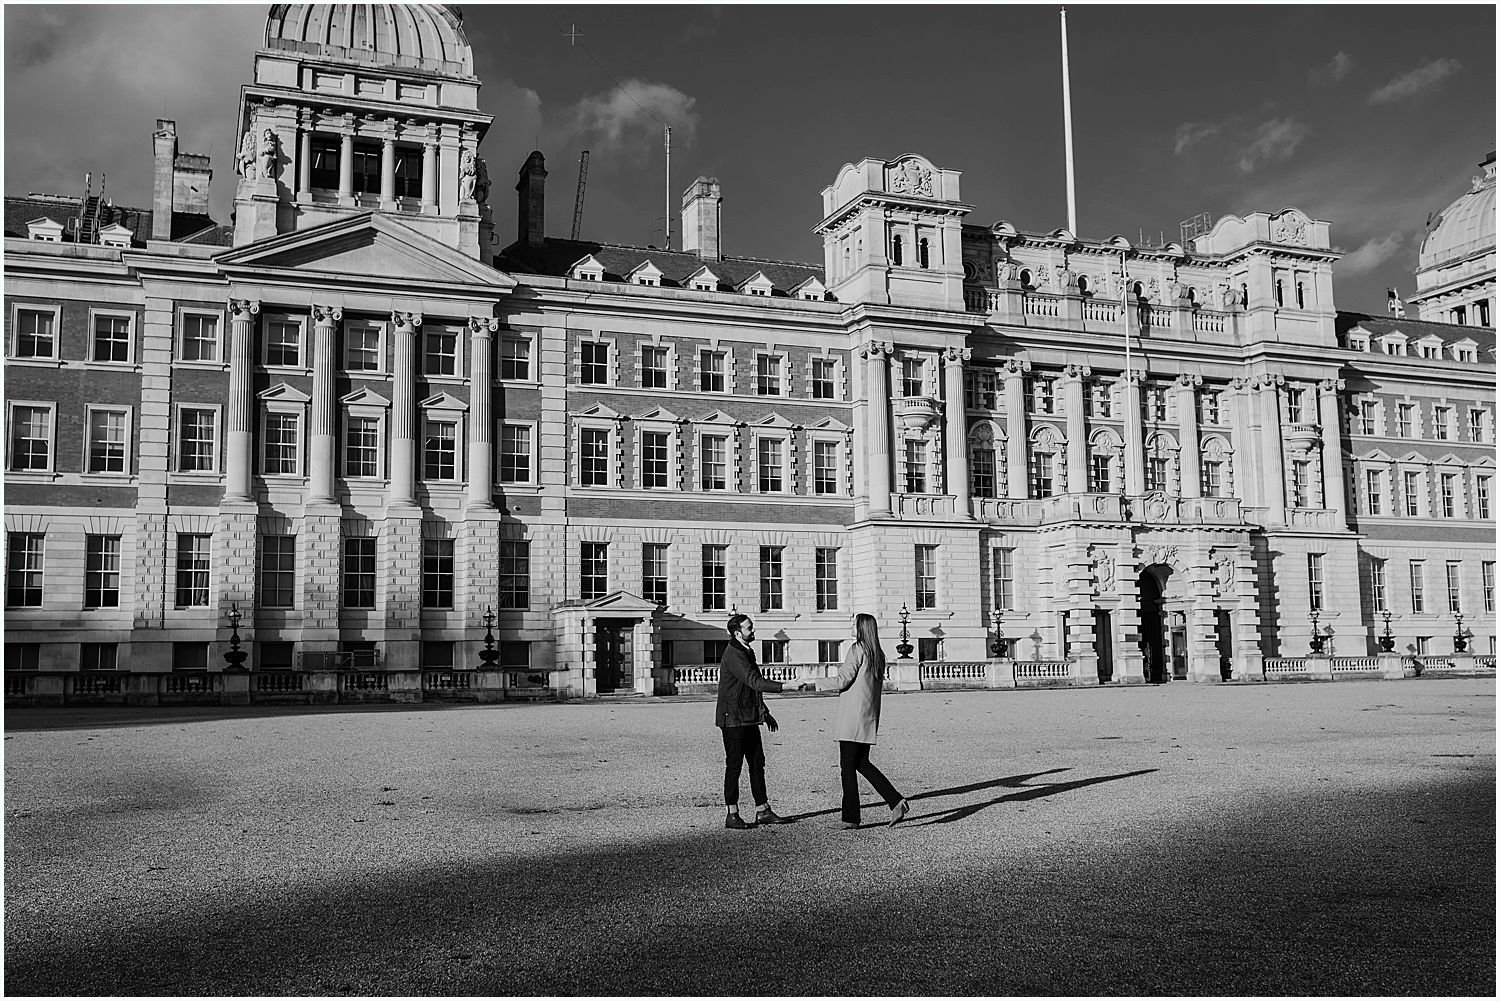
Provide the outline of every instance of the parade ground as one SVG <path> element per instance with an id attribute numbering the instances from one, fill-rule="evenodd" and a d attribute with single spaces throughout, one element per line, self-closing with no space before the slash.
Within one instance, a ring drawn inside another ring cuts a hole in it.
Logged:
<path id="1" fill-rule="evenodd" d="M 15 995 L 577 995 L 1261 995 L 1494 995 L 1495 990 L 1495 680 L 1413 679 L 1403 681 L 887 695 L 875 760 L 912 802 L 908 820 L 887 829 L 885 807 L 867 794 L 863 829 L 840 830 L 832 696 L 768 697 L 782 729 L 766 738 L 771 804 L 794 823 L 742 832 L 723 829 L 722 748 L 710 699 L 673 699 L 450 707 L 20 710 L 5 713 L 5 993 Z"/>

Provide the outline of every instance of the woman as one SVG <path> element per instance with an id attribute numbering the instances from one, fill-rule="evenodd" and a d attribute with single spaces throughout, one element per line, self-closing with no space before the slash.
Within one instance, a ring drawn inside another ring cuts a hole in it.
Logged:
<path id="1" fill-rule="evenodd" d="M 855 640 L 844 660 L 837 678 L 839 701 L 834 738 L 839 742 L 842 789 L 842 825 L 845 829 L 858 828 L 860 824 L 858 775 L 864 776 L 891 809 L 888 826 L 898 823 L 909 812 L 908 802 L 869 759 L 871 745 L 875 743 L 878 730 L 885 660 L 879 641 L 876 620 L 872 615 L 861 613 L 855 617 Z"/>

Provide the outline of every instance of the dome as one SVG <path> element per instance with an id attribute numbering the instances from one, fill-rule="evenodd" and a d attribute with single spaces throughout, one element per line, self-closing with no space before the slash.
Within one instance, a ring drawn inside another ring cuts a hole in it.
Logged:
<path id="1" fill-rule="evenodd" d="M 421 4 L 272 4 L 266 27 L 266 49 L 289 49 L 341 61 L 424 70 L 454 76 L 473 77 L 473 56 L 462 26 L 462 10 L 455 5 Z"/>
<path id="2" fill-rule="evenodd" d="M 1456 200 L 1433 220 L 1420 250 L 1418 269 L 1432 268 L 1467 257 L 1475 252 L 1495 245 L 1495 199 L 1496 191 L 1495 158 L 1493 152 L 1482 165 L 1484 176 L 1476 176 L 1470 190 Z"/>

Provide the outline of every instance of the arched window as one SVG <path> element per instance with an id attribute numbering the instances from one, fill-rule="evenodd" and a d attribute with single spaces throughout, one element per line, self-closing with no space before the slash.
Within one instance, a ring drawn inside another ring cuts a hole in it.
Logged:
<path id="1" fill-rule="evenodd" d="M 1030 290 L 1034 288 L 1032 272 L 1028 269 L 1023 268 L 1020 272 L 1020 279 L 1023 289 Z"/>
<path id="2" fill-rule="evenodd" d="M 1283 281 L 1278 278 L 1275 282 L 1275 304 L 1279 307 L 1284 306 L 1284 298 Z"/>
<path id="3" fill-rule="evenodd" d="M 1296 283 L 1296 299 L 1298 308 L 1305 308 L 1304 291 L 1304 284 L 1300 281 Z"/>
<path id="4" fill-rule="evenodd" d="M 1186 298 L 1190 305 L 1197 305 L 1196 289 L 1192 287 L 1187 288 Z"/>
<path id="5" fill-rule="evenodd" d="M 1242 283 L 1240 287 L 1241 295 L 1241 305 L 1248 308 L 1248 284 Z"/>
<path id="6" fill-rule="evenodd" d="M 925 238 L 920 238 L 918 245 L 918 261 L 919 267 L 925 269 L 929 267 L 929 241 Z"/>
<path id="7" fill-rule="evenodd" d="M 1078 287 L 1080 295 L 1088 296 L 1090 292 L 1090 284 L 1087 276 L 1080 275 L 1078 279 Z"/>
<path id="8" fill-rule="evenodd" d="M 1139 282 L 1134 282 L 1131 287 L 1131 293 L 1137 300 L 1144 298 L 1144 293 L 1142 284 Z"/>
<path id="9" fill-rule="evenodd" d="M 899 266 L 903 264 L 902 241 L 902 237 L 896 234 L 892 241 L 892 261 L 893 265 Z"/>
<path id="10" fill-rule="evenodd" d="M 846 245 L 843 249 L 843 273 L 847 276 L 850 270 L 850 248 Z"/>

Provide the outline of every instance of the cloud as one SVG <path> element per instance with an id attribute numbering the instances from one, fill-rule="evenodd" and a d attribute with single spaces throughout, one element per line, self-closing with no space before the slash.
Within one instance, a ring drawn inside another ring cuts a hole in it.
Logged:
<path id="1" fill-rule="evenodd" d="M 1316 85 L 1335 84 L 1341 82 L 1349 76 L 1353 69 L 1355 64 L 1353 57 L 1342 51 L 1338 51 L 1327 64 L 1313 69 L 1309 71 L 1309 81 Z"/>
<path id="2" fill-rule="evenodd" d="M 645 156 L 662 145 L 662 122 L 672 127 L 674 144 L 691 145 L 700 118 L 693 108 L 697 100 L 667 84 L 630 79 L 615 89 L 582 98 L 568 110 L 564 117 L 566 131 L 595 149 Z"/>
<path id="3" fill-rule="evenodd" d="M 1350 276 L 1368 273 L 1380 267 L 1402 249 L 1405 241 L 1405 234 L 1399 230 L 1382 237 L 1371 238 L 1354 251 L 1342 258 L 1336 265 L 1341 276 Z"/>
<path id="4" fill-rule="evenodd" d="M 1192 146 L 1213 136 L 1221 131 L 1222 126 L 1218 124 L 1197 122 L 1184 122 L 1177 127 L 1175 138 L 1174 153 L 1179 155 Z"/>
<path id="5" fill-rule="evenodd" d="M 1241 171 L 1249 173 L 1264 165 L 1287 159 L 1311 132 L 1310 127 L 1292 117 L 1288 116 L 1266 121 L 1257 128 L 1251 141 L 1240 150 L 1238 164 Z"/>
<path id="6" fill-rule="evenodd" d="M 1440 58 L 1424 64 L 1398 76 L 1372 92 L 1369 98 L 1369 104 L 1380 104 L 1406 99 L 1441 86 L 1443 81 L 1461 69 L 1461 65 L 1457 59 Z"/>

